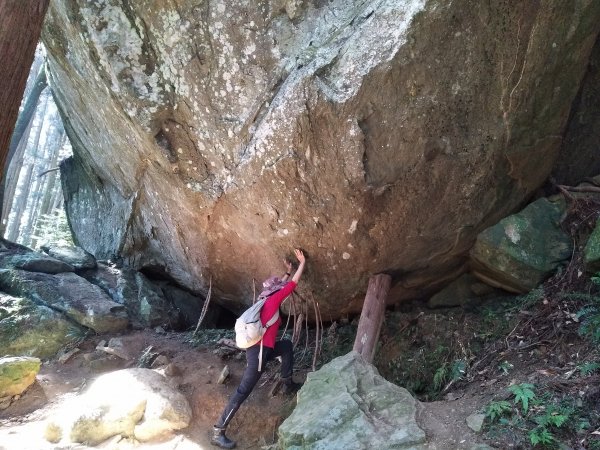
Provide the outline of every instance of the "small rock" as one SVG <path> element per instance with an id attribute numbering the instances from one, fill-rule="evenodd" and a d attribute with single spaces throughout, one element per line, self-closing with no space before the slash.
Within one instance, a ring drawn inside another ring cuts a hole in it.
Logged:
<path id="1" fill-rule="evenodd" d="M 164 370 L 165 375 L 168 376 L 177 376 L 181 374 L 181 371 L 178 366 L 177 366 L 173 363 L 169 363 Z"/>
<path id="2" fill-rule="evenodd" d="M 485 414 L 476 413 L 472 414 L 466 418 L 467 425 L 474 431 L 476 432 L 480 432 L 482 428 L 484 420 L 485 420 Z"/>
<path id="3" fill-rule="evenodd" d="M 450 392 L 445 395 L 445 400 L 448 401 L 454 401 L 463 397 L 465 393 Z"/>
<path id="4" fill-rule="evenodd" d="M 164 355 L 158 355 L 151 365 L 151 368 L 157 368 L 161 367 L 166 366 L 170 363 L 169 358 L 168 358 Z"/>

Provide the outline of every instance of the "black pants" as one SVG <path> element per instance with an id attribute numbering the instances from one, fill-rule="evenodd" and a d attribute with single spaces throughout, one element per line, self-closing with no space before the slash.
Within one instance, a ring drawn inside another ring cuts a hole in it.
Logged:
<path id="1" fill-rule="evenodd" d="M 262 374 L 263 373 L 258 371 L 259 361 L 260 343 L 247 349 L 246 352 L 247 365 L 238 388 L 229 401 L 216 425 L 217 427 L 222 428 L 227 426 L 242 403 L 249 396 Z M 293 361 L 293 343 L 289 340 L 276 341 L 274 349 L 263 346 L 263 354 L 262 369 L 264 370 L 266 363 L 278 356 L 282 357 L 281 374 L 282 378 L 292 377 Z"/>

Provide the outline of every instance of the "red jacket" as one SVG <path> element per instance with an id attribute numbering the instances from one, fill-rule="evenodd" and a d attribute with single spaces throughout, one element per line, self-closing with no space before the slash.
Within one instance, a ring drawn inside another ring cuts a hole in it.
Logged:
<path id="1" fill-rule="evenodd" d="M 290 281 L 280 290 L 269 296 L 261 310 L 260 318 L 263 326 L 271 319 L 280 306 L 283 301 L 292 293 L 296 286 L 296 282 Z M 268 328 L 263 337 L 263 346 L 271 348 L 274 348 L 277 335 L 280 325 L 282 322 L 280 317 L 272 326 Z"/>

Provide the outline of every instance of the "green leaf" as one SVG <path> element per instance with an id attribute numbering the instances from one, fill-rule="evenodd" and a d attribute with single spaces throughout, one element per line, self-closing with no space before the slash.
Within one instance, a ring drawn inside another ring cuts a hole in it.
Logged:
<path id="1" fill-rule="evenodd" d="M 527 383 L 522 383 L 518 385 L 513 385 L 508 388 L 515 396 L 514 403 L 516 404 L 521 403 L 524 415 L 526 414 L 529 408 L 529 401 L 535 398 L 535 394 L 532 389 L 535 387 L 531 384 Z"/>
<path id="2" fill-rule="evenodd" d="M 507 401 L 495 401 L 497 402 L 492 402 L 487 406 L 486 411 L 486 416 L 488 416 L 492 422 L 507 412 L 512 410 L 511 404 Z M 501 421 L 502 423 L 502 418 Z"/>

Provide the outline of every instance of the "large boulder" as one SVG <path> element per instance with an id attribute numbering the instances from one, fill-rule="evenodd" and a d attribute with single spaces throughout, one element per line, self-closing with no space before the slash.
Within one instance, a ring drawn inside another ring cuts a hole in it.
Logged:
<path id="1" fill-rule="evenodd" d="M 85 334 L 85 329 L 68 320 L 63 314 L 26 298 L 17 298 L 0 292 L 0 347 L 2 354 L 9 354 L 23 356 L 33 356 L 44 359 L 53 357 L 63 348 L 75 343 Z"/>
<path id="2" fill-rule="evenodd" d="M 6 269 L 20 269 L 35 272 L 39 272 L 51 274 L 74 271 L 74 267 L 67 263 L 61 260 L 32 250 L 24 246 L 2 239 L 0 242 L 0 267 Z"/>
<path id="3" fill-rule="evenodd" d="M 281 271 L 280 261 L 296 245 L 302 246 L 310 258 L 303 284 L 318 295 L 324 318 L 333 318 L 360 310 L 371 273 L 388 272 L 396 275 L 389 302 L 425 295 L 462 272 L 467 253 L 479 232 L 511 213 L 537 190 L 550 174 L 600 26 L 600 2 L 587 0 L 509 1 L 502 2 L 414 0 L 300 2 L 293 0 L 267 0 L 258 7 L 252 2 L 178 0 L 174 2 L 119 1 L 54 0 L 50 5 L 42 37 L 47 48 L 50 83 L 74 151 L 73 160 L 61 166 L 68 218 L 78 244 L 98 258 L 122 257 L 135 268 L 161 267 L 183 287 L 205 294 L 212 279 L 214 301 L 235 309 L 252 298 L 253 281 Z"/>
<path id="4" fill-rule="evenodd" d="M 0 357 L 0 409 L 4 406 L 10 405 L 10 399 L 17 395 L 22 394 L 34 382 L 41 367 L 41 360 L 35 357 L 9 356 Z"/>
<path id="5" fill-rule="evenodd" d="M 552 175 L 558 184 L 576 185 L 585 177 L 589 177 L 600 173 L 600 159 L 597 152 L 600 147 L 600 103 L 600 39 L 595 44 L 585 76 L 580 91 L 574 102 L 570 122 L 564 137 L 559 156 Z"/>
<path id="6" fill-rule="evenodd" d="M 46 438 L 52 442 L 76 442 L 96 445 L 113 436 L 120 435 L 131 437 L 143 442 L 165 437 L 170 433 L 188 426 L 192 417 L 191 407 L 185 397 L 168 383 L 167 379 L 153 370 L 136 368 L 120 370 L 100 376 L 81 397 L 64 406 L 46 424 Z"/>
<path id="7" fill-rule="evenodd" d="M 560 228 L 560 223 L 565 211 L 564 200 L 551 201 L 543 197 L 529 205 L 521 211 L 502 220 L 497 224 L 480 233 L 471 252 L 472 273 L 489 284 L 511 292 L 524 293 L 536 287 L 556 270 L 557 266 L 572 257 L 572 241 L 569 235 Z"/>
<path id="8" fill-rule="evenodd" d="M 75 270 L 92 269 L 96 267 L 96 261 L 93 255 L 76 246 L 62 245 L 54 245 L 52 246 L 42 246 L 41 249 L 50 256 L 66 263 L 73 267 Z"/>
<path id="9" fill-rule="evenodd" d="M 126 329 L 128 325 L 127 315 L 123 306 L 112 301 L 103 290 L 73 273 L 63 273 L 54 275 L 16 270 L 10 270 L 0 269 L 0 290 L 15 296 L 25 297 L 64 313 L 68 317 L 78 323 L 99 333 L 116 332 Z"/>
<path id="10" fill-rule="evenodd" d="M 87 280 L 103 289 L 114 301 L 125 306 L 129 318 L 134 328 L 141 328 L 158 326 L 179 329 L 181 320 L 178 310 L 163 294 L 161 288 L 153 283 L 143 274 L 128 268 L 120 268 L 99 264 L 98 268 L 80 273 Z"/>
<path id="11" fill-rule="evenodd" d="M 416 416 L 418 403 L 407 390 L 391 383 L 382 378 L 374 367 L 368 363 L 355 351 L 333 360 L 317 371 L 309 374 L 306 382 L 298 393 L 298 403 L 292 414 L 283 422 L 278 431 L 279 438 L 278 445 L 280 449 L 326 449 L 331 450 L 368 449 L 408 449 L 415 450 L 424 448 L 425 434 L 416 421 Z"/>

